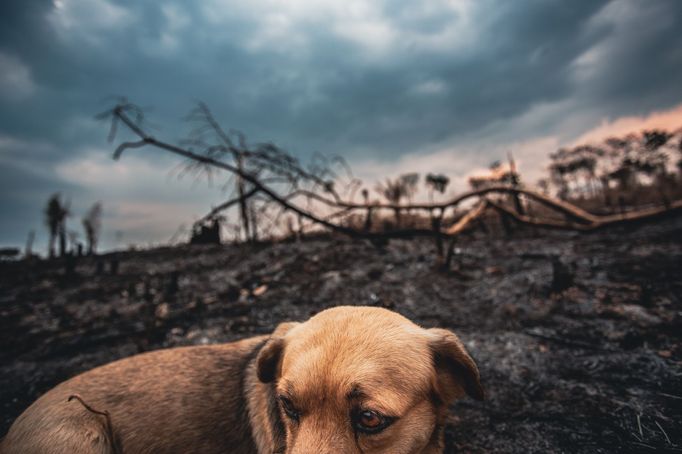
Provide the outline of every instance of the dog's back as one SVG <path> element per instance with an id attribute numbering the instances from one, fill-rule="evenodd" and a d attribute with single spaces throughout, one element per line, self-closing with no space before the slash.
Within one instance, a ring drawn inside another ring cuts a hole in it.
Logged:
<path id="1" fill-rule="evenodd" d="M 62 383 L 41 397 L 17 419 L 0 445 L 0 454 L 36 454 L 41 453 L 68 454 L 118 454 L 122 445 L 126 452 L 145 453 L 256 453 L 248 422 L 243 386 L 247 367 L 265 338 L 252 338 L 232 344 L 169 349 L 142 354 L 97 368 Z"/>

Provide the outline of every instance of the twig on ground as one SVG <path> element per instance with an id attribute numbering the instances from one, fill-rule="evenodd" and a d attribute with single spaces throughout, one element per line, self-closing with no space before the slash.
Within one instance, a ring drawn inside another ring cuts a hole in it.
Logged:
<path id="1" fill-rule="evenodd" d="M 659 424 L 657 420 L 654 420 L 655 423 L 658 427 L 665 437 L 668 444 L 671 445 L 672 445 L 671 441 L 667 434 L 660 424 Z"/>
<path id="2" fill-rule="evenodd" d="M 109 443 L 114 454 L 122 454 L 122 451 L 116 442 L 114 435 L 113 428 L 110 415 L 108 411 L 100 411 L 95 409 L 85 402 L 80 395 L 75 394 L 68 397 L 67 402 L 70 402 L 75 399 L 88 411 L 92 413 L 97 415 L 104 416 L 105 420 L 105 427 Z"/>
<path id="3" fill-rule="evenodd" d="M 528 330 L 523 330 L 522 332 L 527 335 L 533 337 L 546 340 L 552 341 L 566 345 L 584 349 L 609 352 L 617 352 L 617 350 L 596 346 L 585 342 L 577 341 L 572 340 L 561 337 L 549 335 L 544 334 Z"/>

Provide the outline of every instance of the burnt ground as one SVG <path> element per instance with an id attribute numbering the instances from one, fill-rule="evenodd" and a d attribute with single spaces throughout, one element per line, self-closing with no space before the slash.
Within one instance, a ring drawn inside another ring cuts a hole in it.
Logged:
<path id="1" fill-rule="evenodd" d="M 79 260 L 75 276 L 65 277 L 63 263 L 0 263 L 0 434 L 5 432 L 14 418 L 36 397 L 59 382 L 89 368 L 146 350 L 170 346 L 223 342 L 271 331 L 279 321 L 305 318 L 327 307 L 344 304 L 380 305 L 394 309 L 423 325 L 449 328 L 458 332 L 479 364 L 488 398 L 483 403 L 465 399 L 455 404 L 447 431 L 447 452 L 658 452 L 682 450 L 682 218 L 656 224 L 607 230 L 590 234 L 518 231 L 510 238 L 493 238 L 480 234 L 461 239 L 452 272 L 438 271 L 433 245 L 426 240 L 394 241 L 381 250 L 363 242 L 330 239 L 258 246 L 196 246 L 121 253 Z M 109 268 L 112 260 L 120 263 L 114 276 Z"/>

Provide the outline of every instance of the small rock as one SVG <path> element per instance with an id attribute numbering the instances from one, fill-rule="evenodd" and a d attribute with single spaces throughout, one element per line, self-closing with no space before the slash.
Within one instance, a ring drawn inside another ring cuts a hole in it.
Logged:
<path id="1" fill-rule="evenodd" d="M 368 277 L 373 280 L 377 280 L 381 277 L 383 273 L 383 269 L 376 267 L 378 268 L 373 268 L 368 271 Z"/>
<path id="2" fill-rule="evenodd" d="M 644 340 L 643 336 L 639 332 L 632 330 L 627 331 L 620 341 L 620 347 L 627 349 L 632 349 L 640 347 L 644 344 Z"/>
<path id="3" fill-rule="evenodd" d="M 557 257 L 553 257 L 552 262 L 552 281 L 551 285 L 552 293 L 560 293 L 572 286 L 574 281 L 573 273 L 570 267 L 564 263 Z"/>
<path id="4" fill-rule="evenodd" d="M 169 314 L 169 305 L 166 303 L 162 303 L 157 306 L 155 310 L 155 314 L 156 318 L 161 319 L 167 319 Z"/>
<path id="5" fill-rule="evenodd" d="M 490 275 L 499 275 L 503 274 L 503 270 L 499 267 L 495 266 L 490 266 L 485 268 L 485 272 Z"/>
<path id="6" fill-rule="evenodd" d="M 334 291 L 339 287 L 342 281 L 341 272 L 335 270 L 324 273 L 321 277 L 323 282 L 319 292 L 320 297 L 324 299 L 328 297 Z"/>
<path id="7" fill-rule="evenodd" d="M 633 304 L 624 304 L 613 308 L 613 311 L 618 314 L 626 317 L 632 320 L 641 326 L 646 327 L 655 326 L 661 324 L 661 319 L 658 317 L 648 312 L 644 307 Z"/>
<path id="8" fill-rule="evenodd" d="M 268 286 L 264 284 L 257 287 L 253 290 L 252 294 L 257 297 L 262 295 L 267 291 L 268 287 Z"/>
<path id="9" fill-rule="evenodd" d="M 210 305 L 216 303 L 218 300 L 216 296 L 214 295 L 207 295 L 203 300 L 203 304 L 206 305 Z"/>

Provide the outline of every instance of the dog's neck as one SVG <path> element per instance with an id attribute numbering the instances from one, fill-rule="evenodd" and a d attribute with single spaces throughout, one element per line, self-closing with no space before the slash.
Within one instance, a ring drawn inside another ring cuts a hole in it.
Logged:
<path id="1" fill-rule="evenodd" d="M 285 449 L 285 431 L 277 403 L 274 383 L 263 384 L 258 378 L 256 372 L 256 363 L 255 358 L 263 345 L 259 345 L 245 371 L 243 391 L 246 397 L 247 411 L 253 439 L 257 447 L 259 454 L 284 453 Z"/>

